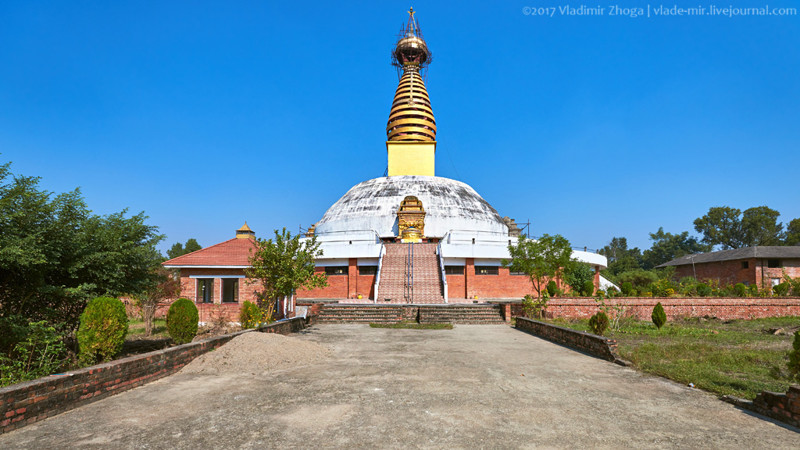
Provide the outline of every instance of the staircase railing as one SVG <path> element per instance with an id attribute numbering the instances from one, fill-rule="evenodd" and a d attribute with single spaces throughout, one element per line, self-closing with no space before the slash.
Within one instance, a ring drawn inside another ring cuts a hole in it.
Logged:
<path id="1" fill-rule="evenodd" d="M 436 250 L 438 257 L 440 269 L 440 275 L 442 282 L 442 292 L 444 300 L 444 303 L 448 303 L 448 287 L 445 269 L 444 259 L 442 254 L 442 250 L 441 241 L 437 244 L 437 250 Z"/>
<path id="2" fill-rule="evenodd" d="M 374 301 L 372 302 L 377 303 L 379 296 L 379 289 L 381 274 L 383 260 L 386 250 L 385 244 L 381 243 L 381 249 L 379 255 L 378 266 L 374 284 L 374 291 L 373 289 Z"/>
<path id="3" fill-rule="evenodd" d="M 408 303 L 413 303 L 413 282 L 414 250 L 413 243 L 408 243 L 408 244 L 405 262 L 404 285 L 404 300 Z"/>

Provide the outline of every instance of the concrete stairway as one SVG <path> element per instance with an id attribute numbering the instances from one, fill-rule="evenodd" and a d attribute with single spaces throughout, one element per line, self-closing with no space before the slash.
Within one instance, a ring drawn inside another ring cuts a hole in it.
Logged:
<path id="1" fill-rule="evenodd" d="M 443 290 L 438 258 L 436 254 L 436 244 L 426 243 L 409 244 L 395 243 L 386 244 L 386 253 L 383 258 L 377 302 L 382 303 L 394 303 L 439 304 L 444 303 Z"/>
<path id="2" fill-rule="evenodd" d="M 344 305 L 330 304 L 321 306 L 319 311 L 318 322 L 323 323 L 400 323 L 403 319 L 403 307 L 399 305 Z"/>
<path id="3" fill-rule="evenodd" d="M 419 323 L 442 323 L 465 324 L 505 324 L 500 305 L 494 304 L 481 304 L 479 305 L 446 305 L 426 306 L 424 305 L 419 307 Z"/>

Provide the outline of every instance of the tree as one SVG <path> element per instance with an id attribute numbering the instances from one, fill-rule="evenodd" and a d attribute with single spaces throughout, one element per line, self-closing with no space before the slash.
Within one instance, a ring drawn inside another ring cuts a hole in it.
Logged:
<path id="1" fill-rule="evenodd" d="M 729 249 L 765 245 L 780 245 L 783 238 L 783 224 L 778 223 L 779 212 L 765 206 L 760 206 L 747 209 L 743 212 L 738 209 L 725 206 L 710 208 L 707 214 L 694 221 L 695 229 L 704 235 L 702 241 L 713 246 L 719 245 L 724 249 Z"/>
<path id="2" fill-rule="evenodd" d="M 684 255 L 707 252 L 711 250 L 711 246 L 702 244 L 694 237 L 690 237 L 687 230 L 679 234 L 673 234 L 665 232 L 661 226 L 656 233 L 650 233 L 650 238 L 653 242 L 651 248 L 643 252 L 643 268 L 650 269 Z"/>
<path id="3" fill-rule="evenodd" d="M 784 245 L 800 245 L 800 218 L 796 218 L 791 221 L 787 226 L 787 230 L 785 234 L 785 238 Z"/>
<path id="4" fill-rule="evenodd" d="M 321 256 L 322 252 L 315 236 L 303 239 L 298 235 L 293 236 L 284 228 L 280 232 L 275 230 L 275 239 L 256 239 L 256 251 L 250 256 L 250 267 L 245 270 L 247 276 L 260 281 L 260 289 L 257 293 L 262 303 L 293 295 L 296 290 L 301 288 L 310 289 L 327 286 L 327 277 L 323 274 L 315 274 L 315 258 Z"/>
<path id="5" fill-rule="evenodd" d="M 587 282 L 593 283 L 594 279 L 594 272 L 589 265 L 575 260 L 571 260 L 563 267 L 563 278 L 566 284 L 570 286 L 575 293 L 581 294 Z"/>
<path id="6" fill-rule="evenodd" d="M 156 227 L 145 224 L 147 217 L 142 213 L 128 217 L 126 210 L 105 216 L 91 214 L 78 190 L 56 195 L 38 188 L 39 178 L 12 175 L 9 164 L 0 165 L 0 317 L 19 315 L 30 321 L 44 320 L 52 324 L 64 323 L 66 329 L 74 329 L 89 298 L 105 295 L 114 296 L 141 293 L 148 285 L 150 271 L 160 263 L 161 256 L 154 246 L 162 239 Z"/>
<path id="7" fill-rule="evenodd" d="M 606 256 L 608 260 L 607 272 L 612 276 L 624 272 L 640 268 L 642 264 L 642 255 L 640 249 L 636 247 L 629 250 L 626 237 L 613 237 L 611 241 L 604 248 L 599 250 L 600 254 Z"/>
<path id="8" fill-rule="evenodd" d="M 546 281 L 559 275 L 564 267 L 570 262 L 572 252 L 569 240 L 559 235 L 549 235 L 545 234 L 539 240 L 531 240 L 520 235 L 516 245 L 508 245 L 511 260 L 502 261 L 504 267 L 509 267 L 512 272 L 521 272 L 528 276 L 538 298 L 542 297 L 541 293 Z"/>
<path id="9" fill-rule="evenodd" d="M 145 290 L 134 298 L 136 305 L 140 308 L 145 328 L 145 336 L 152 336 L 153 323 L 158 306 L 165 300 L 177 297 L 180 293 L 180 283 L 169 270 L 159 267 L 151 272 L 150 286 Z"/>
<path id="10" fill-rule="evenodd" d="M 175 243 L 167 252 L 168 259 L 172 259 L 195 251 L 202 249 L 202 246 L 197 242 L 195 238 L 189 238 L 184 246 L 180 243 Z"/>

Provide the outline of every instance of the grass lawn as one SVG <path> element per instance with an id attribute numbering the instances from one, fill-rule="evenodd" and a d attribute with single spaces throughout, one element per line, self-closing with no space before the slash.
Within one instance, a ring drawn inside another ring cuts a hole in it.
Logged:
<path id="1" fill-rule="evenodd" d="M 781 317 L 761 319 L 723 321 L 714 319 L 708 320 L 698 318 L 669 322 L 659 331 L 651 322 L 631 320 L 623 321 L 619 331 L 607 331 L 606 336 L 617 340 L 620 357 L 630 361 L 639 369 L 645 372 L 665 377 L 684 384 L 694 383 L 696 387 L 722 395 L 733 395 L 751 400 L 762 390 L 785 392 L 792 382 L 775 376 L 776 372 L 785 372 L 794 332 L 800 329 L 800 317 Z M 569 321 L 562 319 L 555 319 L 548 322 L 582 331 L 589 331 L 588 320 Z M 784 329 L 784 334 L 774 334 L 775 329 Z"/>
<path id="2" fill-rule="evenodd" d="M 145 330 L 144 322 L 138 318 L 130 318 L 128 332 L 126 339 L 146 339 L 144 334 Z M 153 326 L 152 335 L 149 339 L 169 338 L 166 326 L 166 319 L 155 319 Z"/>
<path id="3" fill-rule="evenodd" d="M 447 330 L 453 329 L 453 325 L 449 323 L 434 323 L 430 324 L 408 323 L 402 322 L 400 323 L 391 324 L 369 323 L 370 327 L 375 328 L 382 328 L 405 329 L 425 329 L 434 330 L 449 329 Z"/>

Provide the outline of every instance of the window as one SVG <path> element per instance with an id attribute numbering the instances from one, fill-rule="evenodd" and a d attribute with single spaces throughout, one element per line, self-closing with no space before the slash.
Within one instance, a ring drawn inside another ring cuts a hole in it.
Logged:
<path id="1" fill-rule="evenodd" d="M 779 259 L 771 259 L 767 260 L 767 267 L 770 268 L 778 268 L 782 267 L 781 262 Z"/>
<path id="2" fill-rule="evenodd" d="M 496 266 L 479 266 L 475 265 L 475 271 L 476 275 L 498 275 L 499 273 L 499 268 Z"/>
<path id="3" fill-rule="evenodd" d="M 747 261 L 742 261 L 741 263 L 741 267 L 742 269 L 746 269 L 749 268 L 749 262 Z"/>
<path id="4" fill-rule="evenodd" d="M 464 266 L 446 265 L 445 268 L 445 274 L 448 275 L 464 275 Z"/>
<path id="5" fill-rule="evenodd" d="M 222 281 L 222 302 L 233 303 L 238 302 L 239 296 L 239 280 L 235 278 L 223 278 Z"/>
<path id="6" fill-rule="evenodd" d="M 348 266 L 329 266 L 325 267 L 325 274 L 329 276 L 338 275 L 347 275 L 348 273 Z"/>
<path id="7" fill-rule="evenodd" d="M 197 279 L 197 292 L 196 303 L 213 303 L 213 294 L 214 278 L 203 278 L 201 279 Z"/>
<path id="8" fill-rule="evenodd" d="M 773 287 L 781 283 L 781 279 L 779 278 L 771 278 L 771 286 Z"/>
<path id="9" fill-rule="evenodd" d="M 376 266 L 358 266 L 359 275 L 376 275 L 378 267 Z"/>

